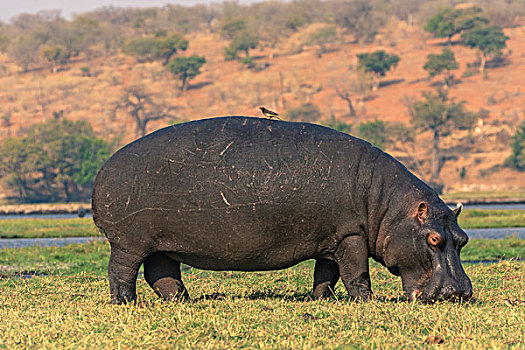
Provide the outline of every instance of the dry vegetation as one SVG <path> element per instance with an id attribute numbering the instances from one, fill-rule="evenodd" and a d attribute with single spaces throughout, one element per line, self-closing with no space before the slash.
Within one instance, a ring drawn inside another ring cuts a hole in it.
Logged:
<path id="1" fill-rule="evenodd" d="M 219 32 L 206 30 L 186 33 L 190 48 L 183 55 L 197 54 L 206 57 L 203 73 L 191 81 L 188 91 L 179 92 L 178 83 L 160 62 L 139 63 L 135 58 L 118 53 L 110 55 L 94 54 L 89 59 L 81 54 L 56 73 L 47 67 L 23 73 L 6 55 L 0 55 L 0 101 L 4 118 L 0 126 L 0 138 L 21 133 L 27 125 L 48 120 L 58 114 L 74 119 L 88 119 L 98 134 L 120 146 L 134 139 L 136 135 L 134 122 L 126 110 L 116 107 L 123 101 L 127 89 L 138 86 L 148 93 L 156 104 L 170 110 L 171 117 L 149 123 L 147 127 L 148 132 L 175 122 L 225 115 L 260 116 L 257 106 L 263 105 L 280 112 L 306 102 L 313 102 L 320 108 L 324 122 L 334 116 L 339 120 L 353 125 L 355 133 L 360 122 L 378 119 L 408 123 L 410 119 L 407 103 L 420 98 L 422 91 L 434 89 L 439 79 L 430 80 L 423 68 L 427 54 L 441 52 L 446 40 L 434 39 L 423 31 L 421 23 L 410 25 L 393 17 L 385 24 L 372 43 L 355 43 L 353 35 L 337 29 L 337 38 L 320 57 L 316 45 L 304 45 L 312 33 L 326 25 L 320 22 L 305 26 L 273 47 L 258 47 L 249 53 L 255 59 L 256 69 L 249 69 L 237 61 L 225 61 L 223 53 L 228 40 L 221 38 Z M 502 167 L 504 160 L 510 153 L 510 138 L 525 116 L 525 89 L 522 78 L 525 74 L 525 26 L 504 29 L 509 38 L 507 56 L 501 66 L 488 68 L 486 77 L 479 74 L 474 64 L 479 60 L 475 51 L 460 45 L 451 46 L 461 67 L 455 72 L 456 82 L 449 90 L 450 96 L 465 101 L 467 110 L 480 113 L 475 130 L 457 131 L 443 140 L 443 151 L 446 161 L 441 172 L 447 192 L 481 190 L 514 190 L 525 186 L 522 173 Z M 356 76 L 357 54 L 378 49 L 397 54 L 401 59 L 398 67 L 382 79 L 382 87 L 376 91 L 366 91 Z M 427 142 L 430 134 L 421 134 L 413 146 L 394 145 L 387 150 L 414 170 L 412 159 L 416 156 L 424 169 L 429 169 L 430 147 Z M 357 116 L 350 116 L 347 103 L 340 95 L 341 90 L 352 91 Z M 429 174 L 424 170 L 418 173 L 424 178 Z"/>

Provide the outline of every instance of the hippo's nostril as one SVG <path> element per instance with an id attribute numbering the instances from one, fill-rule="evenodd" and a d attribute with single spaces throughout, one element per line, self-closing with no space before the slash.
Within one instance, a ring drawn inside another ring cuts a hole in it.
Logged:
<path id="1" fill-rule="evenodd" d="M 459 293 L 458 293 L 456 288 L 450 286 L 443 288 L 443 289 L 441 293 L 441 298 L 439 298 L 445 300 L 447 299 L 451 299 L 459 297 Z"/>

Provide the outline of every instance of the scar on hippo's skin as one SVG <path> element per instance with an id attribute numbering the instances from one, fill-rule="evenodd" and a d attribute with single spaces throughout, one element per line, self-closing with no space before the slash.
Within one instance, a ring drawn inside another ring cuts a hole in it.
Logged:
<path id="1" fill-rule="evenodd" d="M 222 156 L 234 142 L 235 141 L 231 141 L 220 154 L 220 156 Z"/>
<path id="2" fill-rule="evenodd" d="M 232 206 L 231 205 L 227 200 L 224 195 L 222 191 L 220 193 L 222 198 L 226 205 L 227 204 L 228 206 Z"/>

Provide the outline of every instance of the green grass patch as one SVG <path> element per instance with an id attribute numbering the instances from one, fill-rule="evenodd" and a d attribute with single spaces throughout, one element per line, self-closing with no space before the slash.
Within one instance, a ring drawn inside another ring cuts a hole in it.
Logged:
<path id="1" fill-rule="evenodd" d="M 482 228 L 495 228 L 518 227 L 525 227 L 525 210 L 516 209 L 514 210 L 503 210 L 481 209 L 466 209 L 460 214 L 458 222 L 463 229 Z"/>
<path id="2" fill-rule="evenodd" d="M 311 300 L 313 265 L 311 260 L 285 270 L 253 273 L 204 271 L 191 268 L 183 270 L 183 277 L 193 301 L 181 303 L 160 301 L 140 276 L 137 284 L 139 304 L 123 306 L 110 305 L 106 266 L 109 255 L 109 246 L 105 241 L 57 248 L 29 248 L 0 250 L 0 270 L 10 266 L 13 272 L 17 269 L 48 271 L 51 275 L 29 279 L 0 278 L 0 334 L 0 348 L 73 348 L 78 349 L 133 348 L 181 348 L 185 349 L 206 348 L 294 349 L 359 348 L 431 348 L 423 342 L 430 335 L 443 337 L 446 348 L 519 348 L 524 346 L 525 298 L 525 262 L 508 261 L 487 265 L 468 265 L 464 268 L 473 281 L 476 300 L 465 304 L 445 302 L 432 305 L 404 302 L 400 280 L 375 262 L 370 265 L 375 298 L 366 304 L 349 302 L 340 282 L 334 299 L 318 301 Z M 205 298 L 212 295 L 222 295 L 221 299 Z M 477 251 L 487 250 L 481 243 Z"/>
<path id="3" fill-rule="evenodd" d="M 40 274 L 54 274 L 65 275 L 79 273 L 86 273 L 106 276 L 110 250 L 107 241 L 100 240 L 82 244 L 73 244 L 62 247 L 35 247 L 4 249 L 0 249 L 0 274 L 9 275 L 17 273 L 30 271 Z M 462 248 L 461 257 L 462 261 L 483 260 L 514 259 L 525 259 L 525 241 L 511 236 L 504 239 L 495 240 L 477 239 L 470 240 L 466 247 Z M 199 270 L 194 270 L 202 274 L 209 272 Z"/>
<path id="4" fill-rule="evenodd" d="M 69 237 L 81 237 L 102 236 L 94 224 L 92 218 L 51 219 L 27 219 L 10 219 L 0 220 L 0 238 L 46 238 Z"/>
<path id="5" fill-rule="evenodd" d="M 51 219 L 27 219 L 16 219 L 0 220 L 0 238 L 40 238 L 73 237 L 103 236 L 95 226 L 91 218 Z M 459 217 L 460 226 L 465 229 L 476 228 L 494 228 L 517 227 L 525 227 L 525 210 L 505 210 L 465 209 Z"/>
<path id="6" fill-rule="evenodd" d="M 446 201 L 455 201 L 460 200 L 467 201 L 491 199 L 506 199 L 525 198 L 525 190 L 515 190 L 513 191 L 483 191 L 461 192 L 447 193 L 440 196 Z"/>
<path id="7" fill-rule="evenodd" d="M 508 238 L 491 240 L 487 239 L 473 239 L 461 250 L 461 258 L 463 261 L 482 260 L 517 259 L 525 259 L 525 240 L 514 237 L 506 237 Z"/>
<path id="8" fill-rule="evenodd" d="M 30 271 L 40 274 L 57 274 L 92 273 L 100 275 L 107 274 L 107 264 L 109 260 L 109 244 L 104 241 L 100 240 L 91 242 L 84 244 L 73 244 L 62 247 L 40 247 L 36 246 L 24 248 L 0 249 L 0 274 L 11 274 L 19 272 L 26 272 Z"/>

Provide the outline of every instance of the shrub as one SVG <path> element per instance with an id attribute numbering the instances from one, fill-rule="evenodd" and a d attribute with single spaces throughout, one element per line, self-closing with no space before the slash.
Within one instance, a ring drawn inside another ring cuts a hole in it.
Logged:
<path id="1" fill-rule="evenodd" d="M 511 148 L 512 150 L 511 156 L 508 157 L 505 161 L 505 165 L 520 171 L 525 171 L 525 119 L 522 124 L 518 128 L 515 134 L 512 138 Z"/>
<path id="2" fill-rule="evenodd" d="M 317 105 L 309 102 L 294 108 L 288 109 L 284 114 L 285 119 L 293 121 L 298 121 L 313 122 L 317 120 L 321 117 L 321 112 Z"/>

